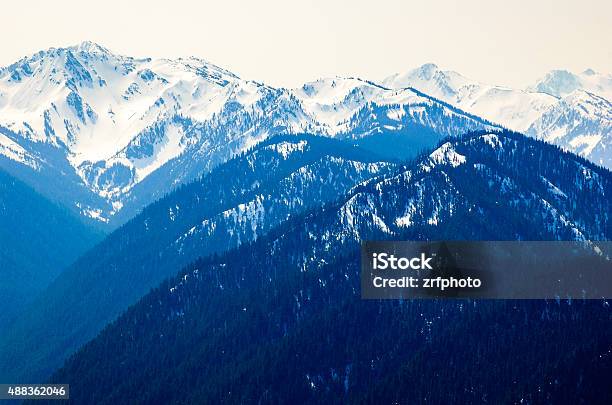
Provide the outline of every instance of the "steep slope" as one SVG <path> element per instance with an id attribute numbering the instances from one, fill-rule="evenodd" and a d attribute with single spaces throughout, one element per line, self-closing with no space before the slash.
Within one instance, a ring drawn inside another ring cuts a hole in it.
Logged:
<path id="1" fill-rule="evenodd" d="M 601 74 L 588 70 L 578 75 L 565 71 L 552 71 L 534 85 L 525 90 L 520 90 L 488 85 L 468 79 L 456 72 L 442 70 L 431 63 L 403 74 L 395 74 L 382 81 L 384 85 L 391 88 L 413 87 L 467 111 L 515 130 L 560 146 L 565 149 L 581 155 L 600 165 L 610 168 L 612 167 L 606 148 L 611 143 L 610 126 L 612 111 L 612 76 Z"/>
<path id="2" fill-rule="evenodd" d="M 168 196 L 146 208 L 141 214 L 113 233 L 59 276 L 54 282 L 15 324 L 0 337 L 0 378 L 4 381 L 39 380 L 60 364 L 64 357 L 93 336 L 106 324 L 165 278 L 175 274 L 183 266 L 200 256 L 223 251 L 259 237 L 281 222 L 299 213 L 333 200 L 356 184 L 392 169 L 394 164 L 378 161 L 360 149 L 336 140 L 303 135 L 291 135 L 274 138 L 227 162 L 197 182 L 181 187 Z"/>
<path id="3" fill-rule="evenodd" d="M 75 400 L 85 403 L 126 403 L 135 398 L 147 402 L 182 403 L 198 402 L 225 403 L 345 403 L 398 401 L 407 397 L 416 402 L 450 403 L 462 397 L 467 403 L 566 400 L 602 401 L 609 392 L 601 391 L 605 371 L 611 369 L 609 354 L 610 340 L 609 306 L 600 302 L 559 304 L 552 302 L 436 302 L 364 301 L 359 298 L 359 242 L 368 239 L 593 239 L 610 238 L 609 214 L 612 174 L 558 148 L 511 133 L 478 133 L 445 143 L 395 173 L 370 180 L 336 202 L 284 222 L 266 236 L 226 254 L 197 261 L 150 293 L 79 351 L 52 378 L 52 382 L 70 382 Z M 514 381 L 500 390 L 499 379 Z M 496 364 L 495 370 L 482 364 Z"/>
<path id="4" fill-rule="evenodd" d="M 491 124 L 411 90 L 391 90 L 360 79 L 337 78 L 306 85 L 299 90 L 278 89 L 259 83 L 242 79 L 229 71 L 197 58 L 170 60 L 137 59 L 114 54 L 104 47 L 88 42 L 76 46 L 42 51 L 0 70 L 0 166 L 77 212 L 103 224 L 112 221 L 111 227 L 123 223 L 148 204 L 179 185 L 191 181 L 260 141 L 275 134 L 304 132 L 333 137 L 365 137 L 377 134 L 400 134 L 396 144 L 405 138 L 419 147 L 432 145 L 441 137 L 460 134 L 469 130 L 491 128 Z M 65 185 L 63 194 L 57 192 L 58 177 Z M 399 158 L 406 158 L 406 153 L 416 153 L 406 146 Z"/>
<path id="5" fill-rule="evenodd" d="M 82 224 L 78 218 L 44 198 L 22 182 L 0 170 L 0 259 L 0 298 L 0 329 L 6 328 L 5 322 L 12 319 L 23 307 L 56 277 L 60 271 L 103 236 Z"/>

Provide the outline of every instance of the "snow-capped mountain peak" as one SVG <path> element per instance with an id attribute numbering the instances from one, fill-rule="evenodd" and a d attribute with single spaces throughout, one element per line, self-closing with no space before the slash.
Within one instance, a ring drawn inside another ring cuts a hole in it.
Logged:
<path id="1" fill-rule="evenodd" d="M 545 94 L 528 94 L 520 90 L 514 90 L 506 87 L 481 83 L 470 79 L 454 71 L 441 69 L 433 64 L 427 64 L 402 74 L 395 74 L 383 80 L 384 85 L 391 88 L 398 88 L 411 87 L 445 101 L 462 109 L 517 131 L 525 131 L 542 110 L 553 104 L 557 100 L 553 97 Z"/>
<path id="2" fill-rule="evenodd" d="M 581 89 L 604 97 L 612 101 L 612 74 L 605 74 L 599 73 L 589 68 L 582 72 L 577 74 L 564 70 L 552 70 L 527 89 L 530 91 L 537 91 L 546 93 L 558 97 L 564 97 L 577 90 Z"/>
<path id="3" fill-rule="evenodd" d="M 563 147 L 591 160 L 600 165 L 612 168 L 612 157 L 608 149 L 612 146 L 612 103 L 605 98 L 584 90 L 577 89 L 560 99 L 558 103 L 547 110 L 536 120 L 528 130 L 528 134 Z"/>
<path id="4" fill-rule="evenodd" d="M 181 154 L 194 140 L 185 134 L 185 123 L 181 117 L 187 116 L 197 120 L 206 120 L 221 112 L 226 104 L 233 101 L 251 105 L 264 96 L 257 85 L 241 80 L 231 72 L 198 58 L 166 59 L 138 59 L 114 54 L 103 46 L 87 41 L 67 48 L 51 48 L 22 59 L 9 67 L 0 70 L 0 126 L 6 131 L 2 144 L 6 156 L 38 168 L 43 166 L 47 156 L 36 157 L 40 148 L 51 147 L 63 155 L 88 188 L 104 198 L 113 200 L 117 195 L 126 192 L 163 164 Z"/>
<path id="5" fill-rule="evenodd" d="M 110 55 L 113 53 L 109 49 L 99 44 L 89 40 L 86 40 L 78 44 L 68 47 L 71 51 L 81 53 L 93 54 L 104 55 Z"/>
<path id="6" fill-rule="evenodd" d="M 390 88 L 398 88 L 413 87 L 425 93 L 446 101 L 457 96 L 462 88 L 466 88 L 477 84 L 454 71 L 444 70 L 440 69 L 436 64 L 428 63 L 404 73 L 397 73 L 388 77 L 382 81 L 383 85 Z"/>
<path id="7" fill-rule="evenodd" d="M 134 133 L 140 132 L 161 118 L 167 118 L 177 113 L 183 104 L 188 103 L 193 107 L 197 100 L 204 99 L 207 108 L 211 105 L 207 102 L 220 92 L 224 93 L 223 87 L 239 78 L 230 72 L 196 58 L 180 59 L 176 61 L 166 60 L 137 59 L 116 55 L 99 45 L 88 41 L 68 48 L 52 48 L 27 58 L 3 71 L 0 75 L 1 96 L 0 106 L 2 125 L 33 140 L 66 146 L 76 167 L 87 160 L 93 162 L 111 157 L 127 146 Z M 18 120 L 6 120 L 13 116 L 20 116 Z M 215 111 L 205 111 L 209 115 Z"/>
<path id="8" fill-rule="evenodd" d="M 581 85 L 578 77 L 569 71 L 563 70 L 553 70 L 548 73 L 533 86 L 527 90 L 546 93 L 557 97 L 561 97 L 568 94 L 581 87 Z"/>
<path id="9" fill-rule="evenodd" d="M 305 112 L 317 121 L 323 131 L 330 133 L 338 133 L 345 129 L 345 125 L 350 117 L 354 114 L 356 110 L 372 99 L 377 93 L 381 91 L 381 87 L 358 78 L 333 77 L 320 79 L 305 84 L 301 87 L 292 91 L 300 101 Z"/>
<path id="10" fill-rule="evenodd" d="M 391 88 L 399 88 L 412 87 L 438 98 L 469 112 L 514 130 L 527 133 L 533 136 L 558 144 L 564 148 L 582 155 L 600 164 L 610 167 L 611 162 L 605 151 L 610 142 L 610 117 L 612 113 L 608 100 L 612 100 L 612 75 L 606 75 L 588 69 L 581 73 L 575 74 L 565 70 L 553 70 L 528 89 L 523 90 L 485 84 L 471 80 L 453 71 L 445 71 L 432 64 L 427 64 L 402 74 L 392 75 L 383 81 L 384 85 Z"/>

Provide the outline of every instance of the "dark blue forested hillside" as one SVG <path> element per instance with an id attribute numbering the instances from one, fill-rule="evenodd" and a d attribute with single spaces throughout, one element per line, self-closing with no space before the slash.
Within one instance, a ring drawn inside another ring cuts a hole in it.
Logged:
<path id="1" fill-rule="evenodd" d="M 339 210 L 339 217 L 342 229 L 351 231 L 355 240 L 363 239 L 361 226 L 374 227 L 379 234 L 395 237 L 407 232 L 413 233 L 416 225 L 443 227 L 448 239 L 462 239 L 452 234 L 457 230 L 450 229 L 448 222 L 460 219 L 469 221 L 461 232 L 466 232 L 476 226 L 485 228 L 475 234 L 488 239 L 529 240 L 605 240 L 611 237 L 612 228 L 610 223 L 612 179 L 610 172 L 572 154 L 562 151 L 557 147 L 510 132 L 496 133 L 472 133 L 457 139 L 441 142 L 433 152 L 424 154 L 412 164 L 400 169 L 396 173 L 371 180 L 356 188 Z"/>
<path id="2" fill-rule="evenodd" d="M 19 180 L 0 170 L 0 238 L 1 242 L 0 251 L 0 329 L 4 330 L 6 326 L 5 322 L 11 320 L 22 308 L 57 276 L 59 272 L 102 237 L 100 233 L 83 224 L 77 217 L 43 197 Z"/>
<path id="3" fill-rule="evenodd" d="M 370 239 L 462 239 L 556 240 L 610 239 L 612 173 L 553 147 L 510 132 L 476 133 L 445 142 L 404 167 L 364 182 L 337 200 L 288 219 L 257 240 L 225 253 L 198 260 L 151 292 L 75 354 L 51 377 L 53 382 L 71 383 L 71 398 L 80 403 L 128 403 L 135 400 L 150 403 L 305 403 L 605 403 L 612 393 L 605 380 L 612 369 L 612 313 L 606 301 L 410 301 L 364 301 L 360 299 L 359 242 Z"/>
<path id="4" fill-rule="evenodd" d="M 201 256 L 230 249 L 265 234 L 273 227 L 299 213 L 336 199 L 355 185 L 374 176 L 388 172 L 394 168 L 394 164 L 379 161 L 361 149 L 328 138 L 292 135 L 274 138 L 227 162 L 197 182 L 181 187 L 171 194 L 146 208 L 141 214 L 113 233 L 59 276 L 10 329 L 0 337 L 0 381 L 40 380 L 58 366 L 66 356 L 97 333 L 110 321 L 167 277 L 175 275 L 181 267 Z"/>
<path id="5" fill-rule="evenodd" d="M 607 377 L 612 369 L 610 352 L 612 328 L 610 306 L 601 301 L 554 302 L 536 301 L 362 301 L 359 296 L 359 261 L 341 258 L 312 271 L 301 272 L 279 255 L 268 261 L 252 251 L 241 250 L 216 262 L 203 261 L 190 266 L 182 276 L 164 283 L 69 359 L 50 381 L 71 384 L 71 395 L 76 403 L 104 404 L 137 402 L 150 403 L 469 403 L 581 403 L 604 403 L 610 396 Z"/>

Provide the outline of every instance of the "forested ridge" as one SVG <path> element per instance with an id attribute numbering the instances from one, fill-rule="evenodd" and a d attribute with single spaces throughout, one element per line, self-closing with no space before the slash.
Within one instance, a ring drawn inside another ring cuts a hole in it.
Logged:
<path id="1" fill-rule="evenodd" d="M 608 302 L 599 300 L 517 301 L 365 301 L 360 299 L 358 249 L 360 239 L 434 240 L 495 239 L 507 240 L 610 239 L 608 222 L 610 173 L 556 148 L 510 133 L 474 133 L 456 140 L 441 142 L 432 154 L 423 154 L 410 164 L 354 188 L 346 196 L 281 223 L 263 237 L 225 253 L 198 260 L 148 294 L 69 359 L 50 381 L 71 383 L 71 394 L 76 403 L 367 403 L 605 403 L 611 393 L 605 381 L 612 364 L 612 313 Z M 392 218 L 404 217 L 407 207 L 416 207 L 407 228 Z M 517 159 L 531 160 L 523 165 L 516 164 Z M 436 222 L 429 215 L 437 208 Z"/>

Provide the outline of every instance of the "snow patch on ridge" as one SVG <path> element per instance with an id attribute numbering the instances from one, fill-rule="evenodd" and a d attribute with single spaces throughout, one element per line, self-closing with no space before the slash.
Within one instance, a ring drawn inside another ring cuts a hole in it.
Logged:
<path id="1" fill-rule="evenodd" d="M 307 146 L 307 142 L 304 140 L 295 143 L 293 142 L 285 141 L 275 144 L 264 147 L 269 150 L 273 150 L 279 154 L 284 158 L 282 159 L 286 159 L 293 153 L 298 151 L 303 152 Z"/>
<path id="2" fill-rule="evenodd" d="M 466 157 L 456 152 L 453 145 L 448 141 L 429 155 L 429 162 L 424 164 L 421 166 L 424 171 L 428 172 L 432 169 L 437 165 L 448 165 L 452 167 L 457 167 L 466 162 Z"/>
<path id="3" fill-rule="evenodd" d="M 486 134 L 481 137 L 484 141 L 494 149 L 501 147 L 502 147 L 502 144 L 499 138 L 496 134 Z"/>

